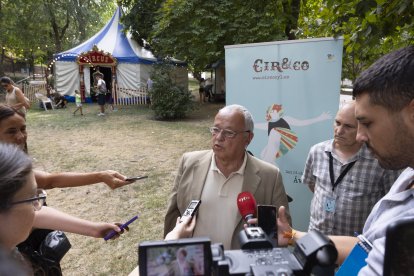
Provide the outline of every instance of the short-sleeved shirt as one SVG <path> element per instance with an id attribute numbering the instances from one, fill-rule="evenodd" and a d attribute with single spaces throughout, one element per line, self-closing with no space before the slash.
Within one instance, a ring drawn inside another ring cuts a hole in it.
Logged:
<path id="1" fill-rule="evenodd" d="M 106 94 L 107 90 L 106 84 L 104 80 L 103 79 L 99 79 L 97 84 L 98 90 L 98 94 Z M 104 91 L 106 92 L 103 92 Z"/>
<path id="2" fill-rule="evenodd" d="M 388 225 L 396 221 L 403 219 L 414 219 L 414 189 L 409 187 L 411 186 L 414 180 L 414 168 L 406 168 L 396 181 L 387 195 L 386 195 L 373 207 L 372 211 L 367 220 L 363 230 L 363 234 L 373 245 L 372 250 L 370 251 L 366 260 L 367 264 L 366 266 L 362 268 L 358 275 L 382 275 L 384 259 L 386 232 Z"/>
<path id="3" fill-rule="evenodd" d="M 75 102 L 77 107 L 81 107 L 82 105 L 81 99 L 81 95 L 79 94 L 75 94 Z"/>
<path id="4" fill-rule="evenodd" d="M 311 215 L 310 219 L 309 230 L 316 229 L 327 235 L 341 235 L 354 236 L 355 232 L 361 233 L 365 222 L 372 208 L 376 203 L 380 199 L 386 194 L 401 172 L 402 171 L 384 170 L 364 143 L 356 155 L 343 164 L 333 150 L 333 139 L 314 145 L 311 149 L 308 156 L 302 178 L 302 182 L 314 190 L 314 194 L 311 204 L 310 211 Z M 332 154 L 333 162 L 334 179 L 336 180 L 345 169 L 349 163 L 356 161 L 352 168 L 346 173 L 342 180 L 333 191 L 333 186 L 331 182 L 329 170 L 329 154 Z"/>

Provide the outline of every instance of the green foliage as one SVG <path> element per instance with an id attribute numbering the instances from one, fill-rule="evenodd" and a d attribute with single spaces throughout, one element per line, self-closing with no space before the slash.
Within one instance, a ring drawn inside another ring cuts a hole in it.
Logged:
<path id="1" fill-rule="evenodd" d="M 291 27 L 296 25 L 298 14 L 294 13 L 299 9 L 298 0 L 287 0 L 281 1 L 271 0 L 253 1 L 231 0 L 222 1 L 182 0 L 148 1 L 140 0 L 124 0 L 124 3 L 130 5 L 130 15 L 125 17 L 124 23 L 148 42 L 157 55 L 163 57 L 172 57 L 186 61 L 194 72 L 204 71 L 205 66 L 224 58 L 224 45 L 282 40 L 287 38 L 286 33 L 290 33 Z"/>
<path id="2" fill-rule="evenodd" d="M 174 72 L 175 66 L 167 62 L 165 63 L 155 65 L 151 77 L 153 81 L 153 87 L 149 92 L 151 100 L 151 108 L 154 110 L 156 119 L 165 120 L 184 118 L 188 113 L 190 111 L 194 109 L 194 104 L 191 93 L 188 90 L 178 86 L 174 79 Z"/>
<path id="3" fill-rule="evenodd" d="M 353 79 L 364 69 L 380 56 L 391 51 L 414 43 L 414 2 L 411 0 L 307 0 L 302 7 L 299 25 L 301 32 L 301 37 L 307 38 L 310 37 L 343 36 L 344 42 L 343 77 L 347 77 Z"/>
<path id="4" fill-rule="evenodd" d="M 186 61 L 194 73 L 204 70 L 205 66 L 223 58 L 225 45 L 260 42 L 289 39 L 340 36 L 344 38 L 343 76 L 353 79 L 365 68 L 380 56 L 394 49 L 414 43 L 414 5 L 412 0 L 273 0 L 253 1 L 229 0 L 222 1 L 184 0 L 158 0 L 154 1 L 136 0 L 123 0 L 124 4 L 131 8 L 125 22 L 134 32 L 136 37 L 147 40 L 158 56 L 171 56 Z"/>
<path id="5" fill-rule="evenodd" d="M 155 15 L 158 9 L 160 8 L 163 1 L 159 0 L 147 1 L 149 0 L 123 0 L 122 3 L 124 6 L 131 7 L 129 11 L 125 13 L 121 19 L 124 25 L 128 27 L 134 39 L 142 46 L 147 46 L 145 42 L 151 34 L 152 28 L 156 22 L 155 21 Z"/>
<path id="6" fill-rule="evenodd" d="M 31 65 L 41 62 L 45 63 L 51 59 L 53 54 L 70 48 L 78 44 L 91 36 L 105 24 L 112 14 L 115 9 L 115 4 L 113 0 L 86 1 L 72 0 L 0 0 L 0 38 L 0 47 L 5 49 L 5 54 L 14 58 L 21 59 L 27 59 Z"/>

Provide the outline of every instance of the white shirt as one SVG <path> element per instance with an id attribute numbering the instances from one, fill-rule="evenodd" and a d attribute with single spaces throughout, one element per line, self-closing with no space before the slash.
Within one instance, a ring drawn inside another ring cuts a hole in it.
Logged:
<path id="1" fill-rule="evenodd" d="M 414 219 L 414 189 L 409 189 L 410 184 L 414 181 L 414 168 L 406 168 L 393 185 L 390 190 L 374 207 L 365 224 L 363 235 L 374 245 L 366 260 L 367 265 L 361 269 L 358 275 L 382 275 L 384 259 L 386 230 L 388 225 L 403 218 L 406 219 Z"/>
<path id="2" fill-rule="evenodd" d="M 213 154 L 209 171 L 208 171 L 201 197 L 201 203 L 197 217 L 197 221 L 193 236 L 205 236 L 210 238 L 213 243 L 222 243 L 226 250 L 231 249 L 231 243 L 234 230 L 238 222 L 237 217 L 238 213 L 237 200 L 237 195 L 241 192 L 247 159 L 246 154 L 241 166 L 238 171 L 231 173 L 227 179 L 217 167 L 215 160 L 215 155 Z"/>

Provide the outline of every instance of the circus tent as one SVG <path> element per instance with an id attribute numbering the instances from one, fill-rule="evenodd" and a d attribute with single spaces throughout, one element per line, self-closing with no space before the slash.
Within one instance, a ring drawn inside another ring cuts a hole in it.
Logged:
<path id="1" fill-rule="evenodd" d="M 86 100 L 90 97 L 93 84 L 93 73 L 97 70 L 104 74 L 104 79 L 111 91 L 115 91 L 116 88 L 133 89 L 138 89 L 145 84 L 151 72 L 153 66 L 157 61 L 152 52 L 138 45 L 136 41 L 132 39 L 130 34 L 123 32 L 124 26 L 120 23 L 120 19 L 122 11 L 119 6 L 113 16 L 105 26 L 97 33 L 88 40 L 73 48 L 63 52 L 54 55 L 55 90 L 69 98 L 74 97 L 74 92 L 77 88 Z M 188 85 L 187 69 L 184 62 L 176 61 L 177 69 L 175 75 L 178 80 L 184 87 Z"/>

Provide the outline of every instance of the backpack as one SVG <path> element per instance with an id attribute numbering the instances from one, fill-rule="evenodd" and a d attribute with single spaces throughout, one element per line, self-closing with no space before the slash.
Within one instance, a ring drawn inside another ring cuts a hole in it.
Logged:
<path id="1" fill-rule="evenodd" d="M 19 250 L 31 264 L 33 271 L 33 275 L 38 276 L 62 276 L 62 270 L 61 272 L 60 262 L 64 255 L 67 253 L 71 246 L 69 241 L 64 232 L 45 229 L 35 229 L 30 235 L 27 240 L 17 246 Z"/>

